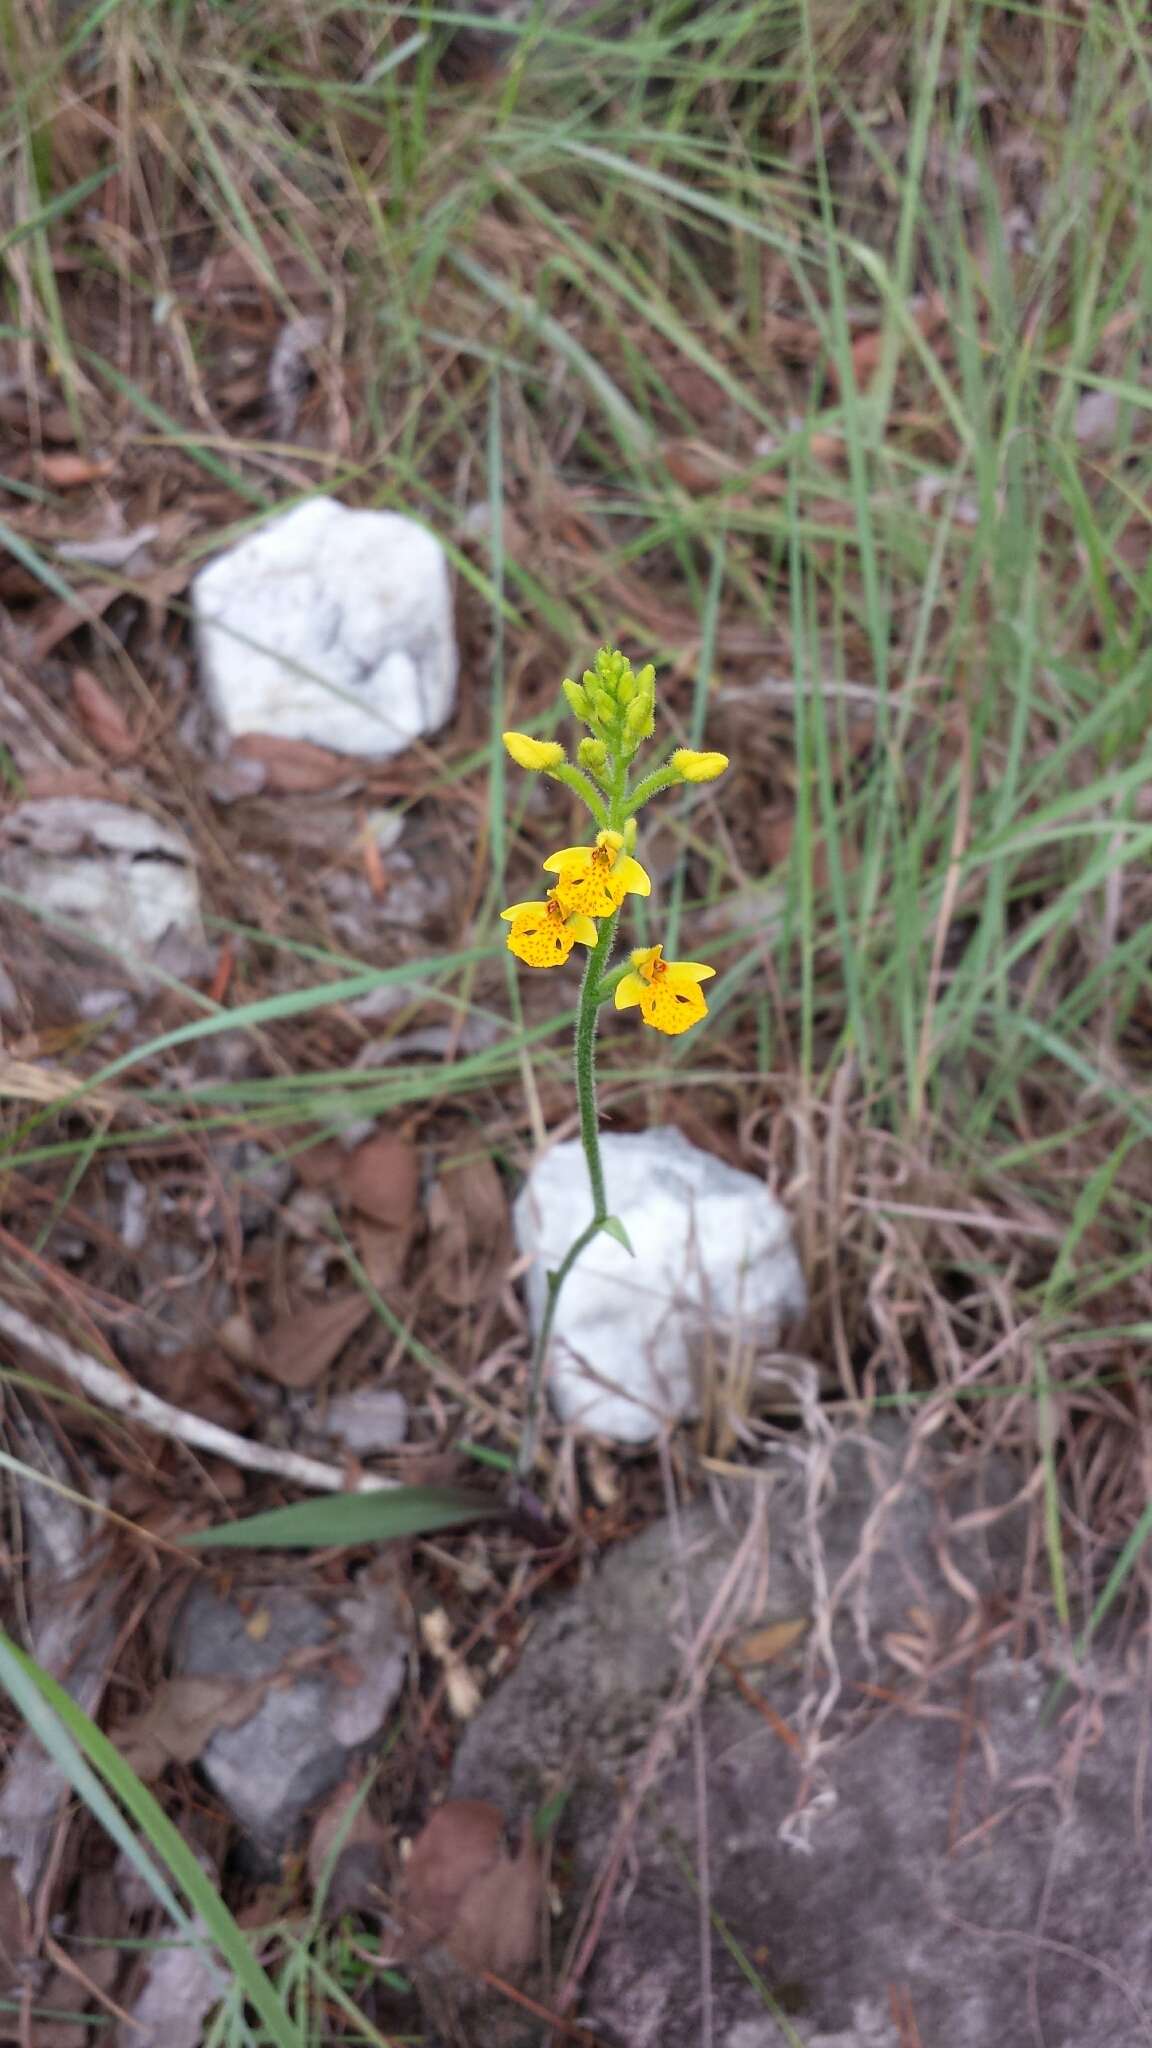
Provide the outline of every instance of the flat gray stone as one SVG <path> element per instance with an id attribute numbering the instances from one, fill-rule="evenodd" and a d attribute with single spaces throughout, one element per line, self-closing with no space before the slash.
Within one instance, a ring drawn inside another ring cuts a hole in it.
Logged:
<path id="1" fill-rule="evenodd" d="M 868 1546 L 872 1565 L 845 1583 L 830 1629 L 840 1680 L 808 1769 L 722 1666 L 714 1670 L 701 1706 L 711 1907 L 807 2048 L 903 2048 L 898 2001 L 914 2016 L 922 2042 L 952 2048 L 1132 2048 L 1152 2041 L 1152 1933 L 1132 1778 L 1141 1743 L 1139 1688 L 1114 1664 L 1096 1695 L 1069 1687 L 1051 1720 L 1041 1716 L 1056 1673 L 1031 1646 L 999 1632 L 1023 1565 L 1023 1516 L 1014 1508 L 987 1526 L 948 1534 L 958 1515 L 1011 1498 L 1012 1471 L 991 1465 L 981 1499 L 944 1452 L 921 1451 L 917 1473 L 898 1488 L 907 1441 L 886 1432 L 873 1450 L 847 1440 L 837 1447 L 818 1520 L 820 1570 L 833 1590 Z M 665 1525 L 620 1548 L 536 1625 L 520 1663 L 464 1735 L 453 1776 L 455 1794 L 494 1799 L 513 1815 L 570 1786 L 560 1834 L 570 1874 L 566 1924 L 600 1874 L 626 1792 L 677 1687 L 687 1626 L 698 1627 L 731 1565 L 740 1531 L 702 1507 L 683 1519 L 684 1565 Z M 701 1791 L 684 1741 L 656 1772 L 585 1983 L 578 2017 L 620 2048 L 698 2048 L 702 2035 L 700 1907 L 691 1876 L 704 1867 L 697 1832 Z M 762 1556 L 767 1591 L 736 1632 L 813 1614 L 816 1554 L 805 1532 L 801 1487 L 789 1481 L 772 1491 Z M 718 1934 L 711 1941 L 715 2048 L 779 2048 L 782 2028 Z M 797 1650 L 744 1672 L 744 1682 L 795 1732 L 807 1727 L 830 1676 L 825 1657 Z"/>
<path id="2" fill-rule="evenodd" d="M 49 920 L 49 942 L 54 954 L 86 952 L 90 944 L 102 949 L 104 972 L 134 982 L 145 963 L 158 959 L 171 971 L 179 970 L 205 947 L 194 852 L 184 835 L 140 810 L 101 799 L 65 797 L 28 799 L 12 808 L 0 827 L 0 884 L 25 898 Z"/>
<path id="3" fill-rule="evenodd" d="M 211 1785 L 260 1848 L 272 1852 L 282 1848 L 310 1807 L 345 1778 L 359 1751 L 379 1733 L 404 1680 L 407 1652 L 393 1597 L 387 1586 L 363 1579 L 353 1593 L 330 1608 L 293 1587 L 255 1587 L 224 1599 L 207 1584 L 196 1585 L 179 1613 L 172 1646 L 173 1669 L 181 1676 L 224 1676 L 247 1680 L 280 1673 L 253 1716 L 236 1727 L 218 1729 L 204 1749 L 200 1762 Z M 307 1653 L 323 1648 L 332 1655 L 316 1658 Z"/>

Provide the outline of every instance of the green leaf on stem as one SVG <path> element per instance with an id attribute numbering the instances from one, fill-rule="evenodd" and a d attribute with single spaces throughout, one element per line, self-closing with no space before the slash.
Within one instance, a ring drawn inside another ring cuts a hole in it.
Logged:
<path id="1" fill-rule="evenodd" d="M 603 1219 L 600 1225 L 601 1231 L 610 1236 L 623 1247 L 630 1256 L 634 1257 L 635 1253 L 625 1226 L 619 1218 L 613 1215 Z"/>

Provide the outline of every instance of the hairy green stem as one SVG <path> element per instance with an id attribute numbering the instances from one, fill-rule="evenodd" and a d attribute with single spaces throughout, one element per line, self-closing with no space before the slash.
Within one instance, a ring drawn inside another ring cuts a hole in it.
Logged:
<path id="1" fill-rule="evenodd" d="M 595 1219 L 598 1223 L 608 1213 L 599 1140 L 599 1126 L 595 1079 L 595 1040 L 600 1004 L 600 984 L 611 954 L 619 913 L 601 922 L 596 946 L 589 953 L 582 986 L 576 1026 L 574 1058 L 582 1142 L 587 1162 Z"/>
<path id="2" fill-rule="evenodd" d="M 589 777 L 580 769 L 569 763 L 564 763 L 548 771 L 551 778 L 560 782 L 580 796 L 591 812 L 600 829 L 608 828 L 609 815 L 602 798 Z"/>
<path id="3" fill-rule="evenodd" d="M 663 790 L 681 782 L 682 777 L 668 762 L 648 774 L 631 791 L 629 799 L 629 809 L 633 814 L 649 801 L 651 797 Z"/>
<path id="4" fill-rule="evenodd" d="M 544 1370 L 561 1287 L 582 1253 L 599 1232 L 609 1214 L 600 1149 L 595 1079 L 595 1038 L 603 973 L 610 957 L 619 915 L 619 911 L 600 924 L 596 946 L 589 952 L 580 996 L 575 1037 L 575 1069 L 582 1143 L 587 1164 L 593 1204 L 593 1217 L 565 1254 L 557 1270 L 548 1273 L 546 1307 L 532 1356 L 524 1424 L 517 1466 L 519 1480 L 526 1480 L 535 1462 L 543 1388 Z"/>

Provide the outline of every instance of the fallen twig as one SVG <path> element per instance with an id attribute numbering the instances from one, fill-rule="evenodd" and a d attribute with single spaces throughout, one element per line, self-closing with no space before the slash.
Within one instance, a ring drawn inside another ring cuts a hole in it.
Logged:
<path id="1" fill-rule="evenodd" d="M 51 1366 L 103 1407 L 137 1422 L 168 1439 L 179 1441 L 248 1469 L 276 1474 L 310 1490 L 333 1492 L 386 1490 L 399 1482 L 366 1473 L 350 1484 L 341 1468 L 292 1451 L 265 1446 L 179 1408 L 143 1388 L 125 1374 L 73 1346 L 65 1338 L 41 1328 L 20 1310 L 0 1301 L 0 1331 Z"/>

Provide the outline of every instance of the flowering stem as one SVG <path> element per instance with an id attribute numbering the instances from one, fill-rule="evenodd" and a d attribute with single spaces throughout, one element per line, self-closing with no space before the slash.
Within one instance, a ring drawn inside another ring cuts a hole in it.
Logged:
<path id="1" fill-rule="evenodd" d="M 582 1140 L 592 1193 L 593 1217 L 565 1254 L 558 1268 L 548 1273 L 546 1306 L 532 1356 L 524 1425 L 518 1460 L 518 1478 L 525 1482 L 535 1463 L 545 1364 L 561 1288 L 572 1268 L 609 1216 L 600 1147 L 595 1078 L 595 1037 L 600 1003 L 603 972 L 609 960 L 619 916 L 619 912 L 601 922 L 596 945 L 589 951 L 579 1002 L 575 1040 L 575 1070 Z"/>
<path id="2" fill-rule="evenodd" d="M 598 826 L 603 829 L 608 826 L 608 814 L 603 799 L 588 776 L 567 762 L 548 772 L 554 779 L 560 782 L 580 796 L 591 812 Z"/>
<path id="3" fill-rule="evenodd" d="M 663 790 L 680 782 L 681 776 L 668 762 L 639 781 L 629 794 L 629 811 L 633 814 L 649 801 L 651 797 Z"/>

